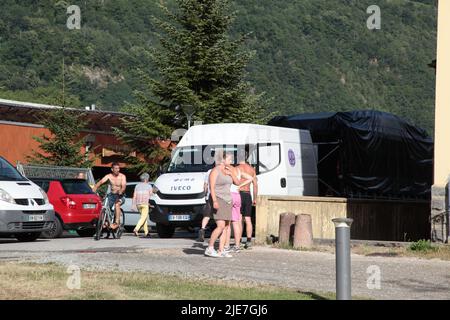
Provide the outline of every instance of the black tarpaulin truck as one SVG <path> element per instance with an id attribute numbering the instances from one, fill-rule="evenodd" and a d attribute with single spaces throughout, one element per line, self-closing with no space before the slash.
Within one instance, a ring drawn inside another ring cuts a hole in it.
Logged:
<path id="1" fill-rule="evenodd" d="M 420 239 L 436 239 L 435 221 L 431 221 L 431 189 L 433 182 L 433 141 L 424 130 L 392 114 L 372 110 L 360 111 L 317 113 L 275 117 L 268 125 L 308 130 L 316 147 L 318 155 L 318 188 L 320 197 L 337 197 L 343 199 L 347 217 L 354 220 L 351 229 L 351 239 L 398 241 L 416 241 Z"/>
<path id="2" fill-rule="evenodd" d="M 433 141 L 424 130 L 392 114 L 380 111 L 369 110 L 361 111 L 318 113 L 274 117 L 268 125 L 309 130 L 313 141 L 317 146 L 318 157 L 319 195 L 324 196 L 336 196 L 349 198 L 390 199 L 430 199 L 433 176 Z"/>

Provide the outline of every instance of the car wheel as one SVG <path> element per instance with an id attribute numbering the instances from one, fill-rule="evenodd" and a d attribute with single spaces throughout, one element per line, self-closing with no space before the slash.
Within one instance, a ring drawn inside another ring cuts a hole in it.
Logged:
<path id="1" fill-rule="evenodd" d="M 90 237 L 94 236 L 94 235 L 96 232 L 96 230 L 92 228 L 93 229 L 84 229 L 75 231 L 77 232 L 77 234 L 81 237 Z"/>
<path id="2" fill-rule="evenodd" d="M 27 233 L 23 233 L 17 234 L 15 236 L 18 241 L 23 242 L 31 242 L 36 240 L 41 234 L 40 232 L 31 232 Z"/>
<path id="3" fill-rule="evenodd" d="M 51 229 L 47 231 L 42 232 L 41 236 L 44 238 L 50 239 L 57 238 L 61 237 L 61 236 L 63 232 L 63 226 L 61 220 L 58 218 L 60 217 L 55 217 L 55 220 L 53 225 Z"/>
<path id="4" fill-rule="evenodd" d="M 161 224 L 157 223 L 156 226 L 156 230 L 160 238 L 172 238 L 175 231 L 175 227 L 168 225 Z"/>
<path id="5" fill-rule="evenodd" d="M 130 233 L 133 232 L 134 228 L 135 227 L 129 226 L 125 226 L 124 229 L 125 227 L 125 231 Z"/>

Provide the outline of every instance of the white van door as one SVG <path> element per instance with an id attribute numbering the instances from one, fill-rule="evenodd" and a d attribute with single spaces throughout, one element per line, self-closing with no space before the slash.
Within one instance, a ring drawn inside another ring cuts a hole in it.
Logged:
<path id="1" fill-rule="evenodd" d="M 286 168 L 287 194 L 294 196 L 299 196 L 303 195 L 304 186 L 302 174 L 301 149 L 299 142 L 285 142 L 282 147 L 282 157 L 283 163 Z"/>
<path id="2" fill-rule="evenodd" d="M 258 143 L 257 148 L 257 163 L 258 194 L 263 195 L 287 195 L 286 178 L 286 170 L 281 159 L 281 143 Z"/>
<path id="3" fill-rule="evenodd" d="M 286 142 L 283 146 L 283 152 L 282 156 L 285 160 L 283 161 L 285 164 L 287 172 L 287 181 L 288 195 L 299 196 L 313 196 L 317 195 L 317 162 L 314 144 L 294 142 Z"/>

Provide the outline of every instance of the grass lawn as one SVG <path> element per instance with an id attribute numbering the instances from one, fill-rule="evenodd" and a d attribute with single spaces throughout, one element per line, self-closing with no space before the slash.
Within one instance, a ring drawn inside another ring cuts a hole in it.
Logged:
<path id="1" fill-rule="evenodd" d="M 81 288 L 70 290 L 66 284 L 71 274 L 67 273 L 67 268 L 53 264 L 28 264 L 12 262 L 2 262 L 0 266 L 0 299 L 8 300 L 13 299 L 141 299 L 165 299 L 175 300 L 179 299 L 194 300 L 200 299 L 215 300 L 241 299 L 260 300 L 303 300 L 332 299 L 336 297 L 331 293 L 323 295 L 270 286 L 259 286 L 218 280 L 202 281 L 181 278 L 181 277 L 139 272 L 105 272 L 81 270 Z"/>

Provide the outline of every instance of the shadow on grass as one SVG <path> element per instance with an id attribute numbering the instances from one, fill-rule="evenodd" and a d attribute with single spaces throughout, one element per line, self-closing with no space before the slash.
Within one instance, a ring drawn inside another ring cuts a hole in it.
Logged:
<path id="1" fill-rule="evenodd" d="M 329 297 L 327 297 L 325 296 L 319 295 L 313 292 L 309 292 L 297 291 L 297 293 L 305 295 L 309 297 L 313 300 L 333 300 Z"/>
<path id="2" fill-rule="evenodd" d="M 207 245 L 204 245 L 206 244 L 199 242 L 195 242 L 197 243 L 193 243 L 191 248 L 181 250 L 184 251 L 182 252 L 188 255 L 203 255 L 204 253 L 205 248 L 206 250 Z"/>
<path id="3" fill-rule="evenodd" d="M 204 249 L 183 249 L 183 253 L 187 254 L 188 255 L 204 255 Z"/>
<path id="4" fill-rule="evenodd" d="M 0 239 L 0 244 L 17 243 L 27 243 L 27 242 L 23 242 L 16 240 L 18 239 L 13 238 L 9 239 L 5 238 L 6 239 L 1 238 L 3 239 Z M 28 242 L 29 243 L 46 242 L 50 241 L 48 240 L 50 239 L 38 239 L 31 242 Z"/>
<path id="5" fill-rule="evenodd" d="M 394 252 L 386 252 L 384 253 L 377 252 L 373 253 L 367 254 L 364 256 L 373 257 L 395 257 L 399 256 L 399 254 Z"/>

